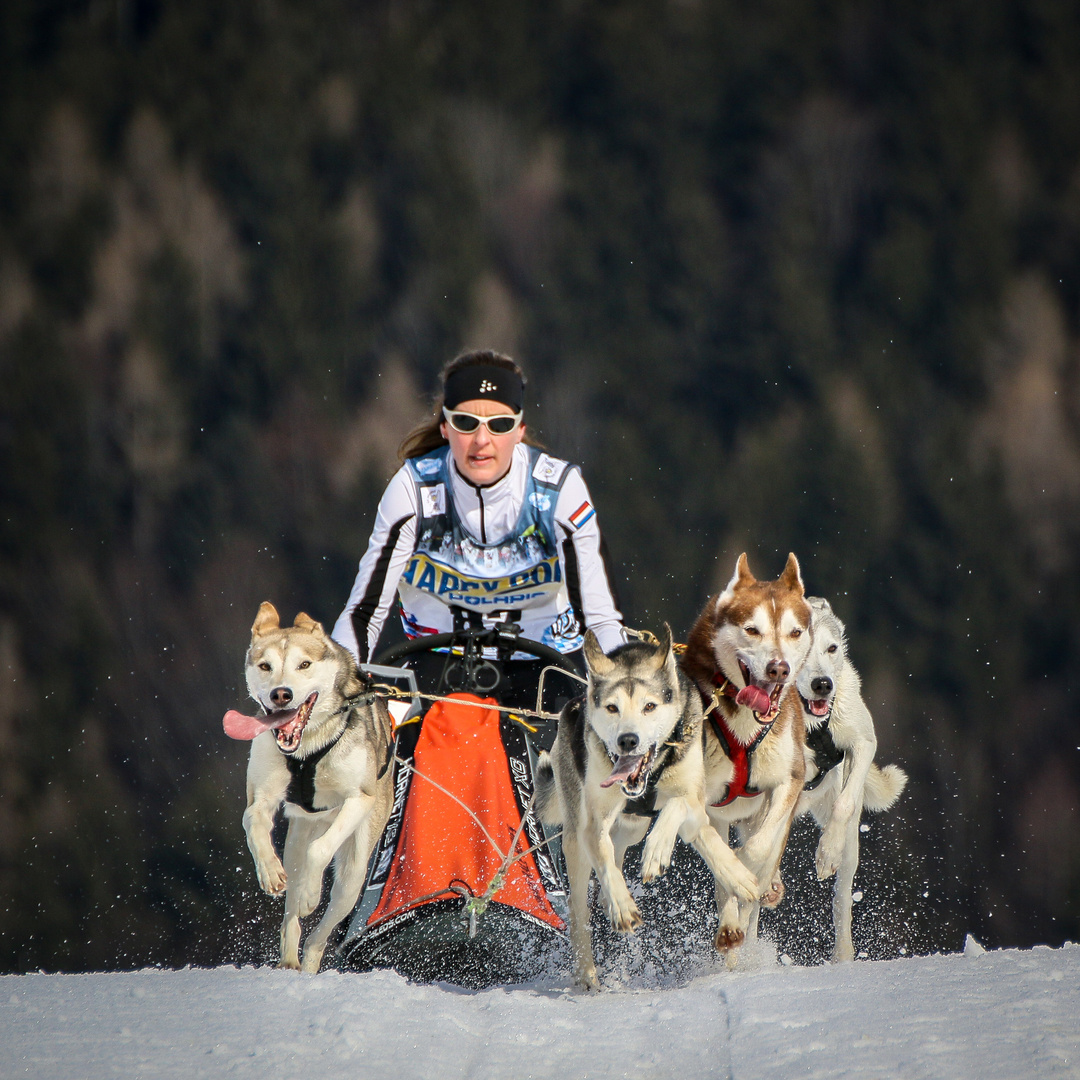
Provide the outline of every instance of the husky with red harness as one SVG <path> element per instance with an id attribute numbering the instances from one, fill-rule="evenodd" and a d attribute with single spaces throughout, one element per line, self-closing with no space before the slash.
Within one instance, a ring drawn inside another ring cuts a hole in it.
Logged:
<path id="1" fill-rule="evenodd" d="M 737 853 L 764 888 L 760 902 L 774 907 L 783 897 L 779 865 L 804 782 L 804 727 L 796 695 L 787 693 L 809 653 L 811 618 L 797 559 L 790 553 L 783 574 L 774 581 L 758 581 L 750 571 L 745 553 L 739 557 L 734 575 L 723 592 L 710 599 L 691 631 L 681 663 L 684 671 L 695 681 L 708 710 L 704 731 L 707 812 L 722 837 L 734 823 L 743 842 Z M 726 891 L 718 881 L 717 898 L 721 921 L 715 943 L 733 967 L 756 905 Z"/>

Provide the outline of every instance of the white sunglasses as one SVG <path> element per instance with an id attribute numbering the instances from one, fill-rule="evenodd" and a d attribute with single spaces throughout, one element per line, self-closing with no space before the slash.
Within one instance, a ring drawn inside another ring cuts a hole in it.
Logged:
<path id="1" fill-rule="evenodd" d="M 444 407 L 442 411 L 446 420 L 455 431 L 462 434 L 471 434 L 476 432 L 481 424 L 485 424 L 490 435 L 506 435 L 512 433 L 518 427 L 522 420 L 522 411 L 510 415 L 504 414 L 487 417 L 481 417 L 468 412 L 452 410 Z"/>

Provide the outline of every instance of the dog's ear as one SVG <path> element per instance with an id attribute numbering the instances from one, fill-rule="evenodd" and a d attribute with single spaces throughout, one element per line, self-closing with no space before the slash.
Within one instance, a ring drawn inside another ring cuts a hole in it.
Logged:
<path id="1" fill-rule="evenodd" d="M 789 553 L 785 567 L 780 579 L 781 583 L 787 588 L 795 591 L 800 595 L 804 595 L 804 586 L 798 561 L 794 553 Z"/>
<path id="2" fill-rule="evenodd" d="M 672 641 L 672 633 L 668 622 L 663 622 L 662 630 L 656 644 L 656 652 L 655 656 L 656 668 L 659 671 L 663 670 L 669 661 L 673 662 Z"/>
<path id="3" fill-rule="evenodd" d="M 294 627 L 301 629 L 319 636 L 324 636 L 324 631 L 322 625 L 304 612 L 299 612 L 294 620 Z"/>
<path id="4" fill-rule="evenodd" d="M 589 628 L 584 635 L 583 651 L 589 672 L 603 677 L 609 675 L 615 668 L 615 664 L 602 650 L 594 632 Z"/>
<path id="5" fill-rule="evenodd" d="M 847 648 L 846 637 L 846 628 L 827 600 L 820 597 L 804 597 L 810 607 L 812 614 L 812 622 L 814 627 L 827 623 L 832 625 L 840 640 L 841 649 L 846 653 Z"/>
<path id="6" fill-rule="evenodd" d="M 254 623 L 252 627 L 252 640 L 280 627 L 279 615 L 273 604 L 265 600 L 260 606 Z"/>
<path id="7" fill-rule="evenodd" d="M 747 555 L 744 551 L 738 558 L 735 571 L 718 600 L 718 609 L 721 601 L 739 585 L 745 586 L 754 584 L 756 580 L 748 565 Z"/>
<path id="8" fill-rule="evenodd" d="M 736 573 L 736 582 L 744 585 L 753 584 L 757 580 L 749 567 L 748 560 L 746 552 L 742 552 L 737 560 Z"/>

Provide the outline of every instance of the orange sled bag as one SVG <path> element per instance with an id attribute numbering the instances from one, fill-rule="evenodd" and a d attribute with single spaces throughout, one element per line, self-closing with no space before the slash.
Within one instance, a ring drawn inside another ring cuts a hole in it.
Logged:
<path id="1" fill-rule="evenodd" d="M 533 793 L 534 752 L 526 728 L 500 716 L 493 699 L 460 692 L 435 703 L 420 722 L 406 723 L 397 731 L 396 755 L 406 763 L 395 765 L 395 806 L 371 862 L 368 879 L 339 953 L 339 966 L 349 971 L 389 966 L 414 979 L 451 981 L 469 987 L 524 981 L 540 973 L 565 939 L 566 894 L 556 857 L 535 814 L 529 813 L 514 849 L 515 858 L 506 859 Z"/>

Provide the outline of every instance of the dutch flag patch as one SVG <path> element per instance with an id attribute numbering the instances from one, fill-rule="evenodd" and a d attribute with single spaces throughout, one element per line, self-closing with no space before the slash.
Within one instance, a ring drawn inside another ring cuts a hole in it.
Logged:
<path id="1" fill-rule="evenodd" d="M 576 510 L 569 516 L 569 522 L 575 529 L 579 529 L 595 515 L 595 511 L 593 506 L 590 502 L 586 501 Z"/>

